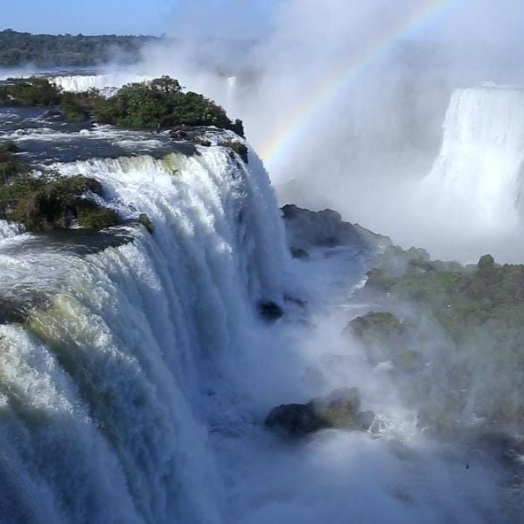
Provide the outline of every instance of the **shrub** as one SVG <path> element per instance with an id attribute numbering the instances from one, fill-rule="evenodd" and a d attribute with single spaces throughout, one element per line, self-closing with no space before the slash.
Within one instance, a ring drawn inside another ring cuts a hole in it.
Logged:
<path id="1" fill-rule="evenodd" d="M 6 220 L 23 224 L 28 230 L 35 231 L 58 229 L 70 227 L 75 219 L 81 227 L 97 230 L 116 225 L 120 222 L 117 214 L 113 211 L 100 206 L 94 202 L 85 198 L 86 193 L 92 192 L 100 195 L 103 189 L 98 181 L 80 175 L 73 177 L 60 177 L 53 173 L 37 177 L 33 177 L 26 174 L 18 176 L 14 181 L 0 188 L 0 217 Z"/>
<path id="2" fill-rule="evenodd" d="M 55 85 L 45 78 L 36 77 L 32 77 L 27 79 L 13 79 L 5 84 L 0 86 L 0 105 L 15 106 L 41 106 L 46 107 L 60 104 L 61 98 L 61 90 Z"/>
<path id="3" fill-rule="evenodd" d="M 180 125 L 195 126 L 214 126 L 225 129 L 230 129 L 239 133 L 243 132 L 241 121 L 231 122 L 224 109 L 212 101 L 199 94 L 192 92 L 184 93 L 178 81 L 167 76 L 163 76 L 152 81 L 128 84 L 121 88 L 113 97 L 97 100 L 94 109 L 95 118 L 101 123 L 110 124 L 139 129 L 147 128 L 154 129 L 160 126 L 168 127 Z"/>

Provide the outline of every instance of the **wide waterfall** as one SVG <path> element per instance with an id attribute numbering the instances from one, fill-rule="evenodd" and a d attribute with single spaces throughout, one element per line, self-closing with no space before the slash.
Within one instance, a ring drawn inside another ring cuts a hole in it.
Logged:
<path id="1" fill-rule="evenodd" d="M 432 170 L 422 185 L 436 212 L 442 220 L 454 223 L 467 234 L 472 231 L 502 233 L 515 230 L 521 223 L 522 204 L 521 199 L 524 152 L 524 91 L 511 88 L 486 87 L 461 89 L 453 93 L 444 124 L 444 135 L 441 150 Z"/>
<path id="2" fill-rule="evenodd" d="M 63 253 L 28 247 L 0 255 L 4 294 L 9 273 L 18 273 L 12 286 L 44 286 L 50 304 L 33 312 L 24 325 L 4 325 L 0 332 L 0 399 L 2 423 L 0 429 L 0 521 L 5 523 L 110 522 L 220 522 L 218 477 L 198 407 L 213 385 L 212 376 L 222 377 L 247 348 L 241 333 L 254 323 L 258 300 L 282 301 L 282 279 L 286 256 L 281 220 L 266 175 L 260 165 L 249 171 L 222 148 L 210 148 L 190 157 L 174 153 L 158 161 L 149 156 L 114 159 L 97 159 L 54 166 L 65 175 L 83 173 L 97 177 L 105 186 L 108 199 L 124 213 L 146 212 L 155 226 L 154 239 L 144 230 L 134 231 L 132 242 L 83 259 Z M 13 242 L 10 227 L 2 244 Z"/>
<path id="3" fill-rule="evenodd" d="M 407 404 L 389 355 L 374 365 L 347 329 L 348 321 L 371 308 L 350 298 L 363 281 L 376 249 L 358 235 L 374 235 L 341 222 L 337 212 L 304 213 L 305 220 L 283 222 L 269 178 L 255 151 L 230 131 L 204 129 L 195 141 L 173 139 L 170 134 L 123 130 L 107 126 L 84 126 L 44 120 L 41 110 L 4 112 L 2 138 L 14 140 L 35 170 L 46 168 L 66 178 L 81 174 L 101 182 L 103 193 L 90 196 L 119 213 L 124 223 L 94 235 L 75 228 L 58 233 L 27 233 L 20 227 L 0 220 L 0 524 L 304 524 L 361 522 L 444 523 L 511 523 L 516 484 L 498 460 L 466 440 L 440 441 L 428 434 L 418 419 L 416 403 Z M 372 427 L 365 431 L 329 429 L 292 441 L 270 432 L 263 423 L 272 408 L 285 403 L 303 403 L 342 387 L 359 387 L 363 409 L 376 414 Z M 247 147 L 247 157 L 235 153 L 234 142 Z"/>

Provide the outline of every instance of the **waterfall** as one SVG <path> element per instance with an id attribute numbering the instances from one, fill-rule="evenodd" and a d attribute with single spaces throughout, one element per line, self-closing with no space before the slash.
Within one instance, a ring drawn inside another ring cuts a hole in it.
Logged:
<path id="1" fill-rule="evenodd" d="M 140 82 L 153 79 L 153 76 L 130 73 L 101 74 L 91 75 L 87 74 L 50 76 L 49 81 L 68 92 L 84 92 L 94 88 L 103 91 L 119 88 L 126 84 Z"/>
<path id="2" fill-rule="evenodd" d="M 434 164 L 431 172 L 422 183 L 421 190 L 431 202 L 431 207 L 445 221 L 453 222 L 460 229 L 467 231 L 502 232 L 515 230 L 521 222 L 521 211 L 522 170 L 524 158 L 524 92 L 510 88 L 483 88 L 458 89 L 453 93 L 444 124 L 444 137 L 440 153 Z"/>
<path id="3" fill-rule="evenodd" d="M 253 154 L 250 170 L 225 148 L 216 147 L 202 148 L 194 156 L 172 154 L 159 160 L 149 156 L 112 159 L 97 159 L 53 166 L 66 176 L 80 173 L 99 179 L 105 185 L 107 202 L 129 217 L 146 212 L 155 226 L 153 236 L 141 228 L 133 232 L 133 242 L 82 258 L 57 251 L 43 255 L 29 249 L 0 255 L 0 267 L 4 276 L 15 263 L 32 276 L 35 286 L 46 277 L 47 306 L 33 311 L 25 323 L 0 326 L 0 522 L 5 523 L 155 523 L 170 522 L 223 523 L 221 489 L 200 406 L 216 376 L 224 376 L 243 351 L 242 329 L 257 325 L 256 308 L 258 300 L 282 301 L 282 276 L 287 257 L 279 211 L 265 172 Z"/>
<path id="4" fill-rule="evenodd" d="M 172 152 L 155 149 L 150 134 L 128 133 L 107 128 L 71 135 L 83 149 L 78 161 L 49 165 L 66 177 L 80 174 L 100 180 L 104 189 L 101 203 L 118 211 L 125 223 L 111 232 L 119 236 L 118 246 L 82 256 L 47 237 L 26 233 L 16 226 L 0 223 L 0 310 L 18 307 L 19 318 L 0 325 L 0 524 L 289 524 L 402 522 L 407 524 L 453 522 L 473 524 L 511 521 L 513 485 L 497 462 L 461 443 L 438 442 L 424 435 L 413 409 L 402 404 L 389 357 L 375 367 L 347 332 L 348 321 L 367 305 L 350 303 L 349 295 L 369 268 L 370 251 L 354 237 L 333 229 L 333 222 L 345 229 L 336 213 L 326 211 L 301 224 L 306 230 L 288 231 L 289 246 L 306 242 L 309 258 L 291 261 L 275 196 L 264 168 L 251 148 L 246 165 L 233 150 L 216 144 L 239 139 L 231 132 L 207 130 L 204 145 L 170 143 Z M 270 408 L 283 403 L 304 402 L 348 385 L 361 389 L 363 409 L 376 412 L 376 427 L 370 433 L 330 429 L 291 443 L 263 427 Z M 89 158 L 91 135 L 143 145 L 118 158 Z M 272 323 L 260 316 L 260 303 L 274 303 L 284 311 L 284 317 Z M 154 227 L 152 234 L 136 222 L 145 213 Z M 47 132 L 44 139 L 57 146 L 63 138 Z M 335 235 L 340 239 L 320 245 L 316 239 Z M 24 145 L 30 142 L 25 135 L 12 137 Z"/>

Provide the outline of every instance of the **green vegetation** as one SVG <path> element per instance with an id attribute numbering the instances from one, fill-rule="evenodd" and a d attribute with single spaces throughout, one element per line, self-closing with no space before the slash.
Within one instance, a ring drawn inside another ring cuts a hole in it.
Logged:
<path id="1" fill-rule="evenodd" d="M 155 37 L 105 35 L 101 36 L 67 35 L 35 35 L 15 31 L 8 29 L 0 32 L 0 67 L 14 67 L 30 63 L 40 67 L 59 66 L 67 67 L 91 66 L 115 60 L 121 63 L 132 63 L 138 60 L 141 46 L 145 43 L 155 40 Z"/>
<path id="2" fill-rule="evenodd" d="M 215 126 L 219 128 L 233 130 L 239 134 L 243 134 L 242 123 L 238 120 L 234 123 L 228 118 L 224 109 L 201 95 L 193 92 L 184 93 L 178 81 L 166 76 L 148 82 L 134 83 L 124 86 L 113 97 L 98 100 L 94 110 L 95 117 L 100 123 L 111 124 L 134 129 L 167 127 L 183 125 L 188 126 Z"/>
<path id="3" fill-rule="evenodd" d="M 102 186 L 96 180 L 79 175 L 74 177 L 61 177 L 52 173 L 36 177 L 28 175 L 25 168 L 23 172 L 19 172 L 13 175 L 15 179 L 0 187 L 0 218 L 22 224 L 30 231 L 39 231 L 68 228 L 76 221 L 80 227 L 95 230 L 99 230 L 119 224 L 120 220 L 117 214 L 112 210 L 105 208 L 86 198 L 86 194 L 93 193 L 102 195 Z"/>
<path id="4" fill-rule="evenodd" d="M 219 142 L 218 146 L 226 147 L 230 149 L 235 153 L 247 164 L 249 160 L 248 155 L 248 149 L 246 145 L 240 142 L 232 141 Z"/>
<path id="5" fill-rule="evenodd" d="M 508 330 L 515 321 L 515 315 L 521 319 L 524 327 L 524 265 L 509 265 L 497 266 L 490 254 L 481 257 L 477 266 L 464 267 L 455 262 L 447 263 L 426 259 L 421 263 L 419 250 L 404 252 L 405 271 L 396 273 L 398 258 L 393 265 L 387 249 L 385 255 L 386 260 L 379 263 L 380 269 L 376 268 L 369 273 L 366 289 L 390 293 L 393 297 L 414 303 L 433 315 L 446 330 L 455 342 L 462 343 L 474 340 L 477 334 L 477 329 L 488 323 L 493 328 L 494 322 L 500 327 L 504 324 Z M 397 251 L 401 248 L 395 247 Z"/>
<path id="6" fill-rule="evenodd" d="M 15 106 L 46 107 L 55 106 L 61 104 L 61 92 L 59 88 L 44 78 L 36 77 L 32 77 L 27 79 L 14 79 L 5 84 L 0 85 L 0 106 Z"/>
<path id="7" fill-rule="evenodd" d="M 349 329 L 363 342 L 367 356 L 375 364 L 390 361 L 397 376 L 404 376 L 405 395 L 417 406 L 420 423 L 449 434 L 461 421 L 473 416 L 482 418 L 486 424 L 515 423 L 524 415 L 524 305 L 524 265 L 497 265 L 491 255 L 483 255 L 476 265 L 462 266 L 455 262 L 432 261 L 424 250 L 412 249 L 404 251 L 395 246 L 385 251 L 372 271 L 362 292 L 376 300 L 378 308 L 395 310 L 399 320 L 390 313 L 369 313 L 350 322 Z"/>
<path id="8" fill-rule="evenodd" d="M 93 118 L 100 123 L 110 124 L 132 129 L 154 129 L 158 130 L 162 127 L 181 127 L 184 136 L 186 127 L 211 126 L 231 130 L 243 137 L 243 126 L 241 120 L 231 121 L 223 108 L 201 95 L 193 92 L 182 92 L 182 88 L 177 80 L 164 76 L 151 81 L 125 85 L 113 97 L 105 98 L 96 90 L 80 93 L 62 92 L 60 88 L 45 78 L 33 77 L 26 79 L 13 79 L 0 86 L 0 106 L 56 107 L 61 106 L 64 118 L 73 121 L 81 121 Z M 230 141 L 222 144 L 229 147 L 247 161 L 247 148 L 242 143 Z"/>
<path id="9" fill-rule="evenodd" d="M 95 102 L 99 98 L 99 93 L 95 90 L 87 93 L 74 93 L 66 92 L 62 94 L 60 103 L 63 111 L 64 116 L 67 120 L 79 122 L 84 121 L 89 119 Z"/>
<path id="10" fill-rule="evenodd" d="M 8 183 L 10 179 L 25 170 L 24 164 L 17 158 L 18 148 L 14 142 L 10 141 L 6 141 L 1 143 L 0 144 L 0 186 Z"/>
<path id="11" fill-rule="evenodd" d="M 0 85 L 0 106 L 27 107 L 53 107 L 61 106 L 64 118 L 74 121 L 81 121 L 90 118 L 95 106 L 99 102 L 102 97 L 98 91 L 94 89 L 87 92 L 76 93 L 64 92 L 57 86 L 44 77 L 31 77 L 26 79 L 10 79 L 7 83 Z M 56 113 L 60 117 L 60 111 Z"/>
<path id="12" fill-rule="evenodd" d="M 138 218 L 138 223 L 142 224 L 147 230 L 151 235 L 154 231 L 154 224 L 151 219 L 147 214 L 143 213 L 141 213 Z"/>

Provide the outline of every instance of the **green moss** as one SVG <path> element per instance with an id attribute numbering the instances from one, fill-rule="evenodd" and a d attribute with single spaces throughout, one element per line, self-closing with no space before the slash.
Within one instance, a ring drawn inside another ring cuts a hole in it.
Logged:
<path id="1" fill-rule="evenodd" d="M 417 351 L 413 350 L 404 350 L 400 355 L 399 363 L 402 369 L 409 372 L 417 370 L 421 367 L 423 363 L 423 359 L 421 354 Z"/>
<path id="2" fill-rule="evenodd" d="M 349 325 L 353 333 L 367 343 L 376 344 L 388 344 L 397 343 L 399 339 L 403 334 L 403 327 L 399 320 L 392 314 L 388 312 L 370 312 L 363 316 L 360 316 L 351 321 Z"/>
<path id="3" fill-rule="evenodd" d="M 144 213 L 141 213 L 138 218 L 138 222 L 144 226 L 148 231 L 151 235 L 154 231 L 154 224 L 148 215 Z"/>
<path id="4" fill-rule="evenodd" d="M 77 219 L 80 226 L 90 229 L 101 229 L 115 225 L 119 223 L 118 215 L 113 211 L 105 208 L 85 198 L 86 193 L 94 193 L 100 195 L 102 191 L 102 186 L 98 181 L 80 175 L 73 177 L 61 177 L 52 173 L 37 177 L 30 176 L 26 174 L 17 176 L 13 181 L 0 188 L 0 218 L 22 224 L 31 231 L 38 231 L 65 228 L 70 227 Z"/>
<path id="5" fill-rule="evenodd" d="M 121 221 L 118 214 L 113 210 L 108 208 L 100 207 L 90 201 L 87 200 L 81 203 L 77 203 L 76 210 L 78 224 L 84 228 L 92 230 L 99 230 L 104 229 L 118 225 Z"/>
<path id="6" fill-rule="evenodd" d="M 240 142 L 234 141 L 223 141 L 218 144 L 219 146 L 229 148 L 234 152 L 247 164 L 249 160 L 248 155 L 248 149 L 246 145 Z"/>

